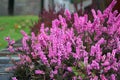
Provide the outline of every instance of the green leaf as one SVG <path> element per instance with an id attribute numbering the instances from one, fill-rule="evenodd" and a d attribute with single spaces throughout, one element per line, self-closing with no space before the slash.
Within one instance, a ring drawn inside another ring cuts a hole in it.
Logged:
<path id="1" fill-rule="evenodd" d="M 81 74 L 81 76 L 84 80 L 85 76 L 86 78 L 85 74 Z"/>
<path id="2" fill-rule="evenodd" d="M 77 70 L 76 67 L 72 67 L 73 72 L 77 77 L 79 74 Z"/>

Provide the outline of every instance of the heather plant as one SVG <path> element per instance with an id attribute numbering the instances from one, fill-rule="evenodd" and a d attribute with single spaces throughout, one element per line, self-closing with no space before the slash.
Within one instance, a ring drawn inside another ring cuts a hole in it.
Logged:
<path id="1" fill-rule="evenodd" d="M 82 16 L 78 16 L 78 14 L 74 12 L 73 18 L 71 18 L 71 14 L 67 9 L 64 14 L 65 18 L 61 15 L 59 15 L 57 19 L 53 20 L 51 28 L 48 28 L 44 26 L 44 22 L 41 26 L 38 35 L 34 35 L 36 34 L 32 32 L 30 37 L 23 31 L 21 31 L 21 32 L 23 36 L 22 42 L 23 46 L 18 48 L 13 48 L 14 41 L 12 40 L 8 37 L 5 39 L 8 41 L 9 45 L 9 50 L 14 53 L 19 52 L 18 56 L 20 57 L 20 61 L 16 62 L 13 61 L 15 65 L 9 69 L 11 69 L 15 71 L 14 75 L 13 80 L 62 80 L 119 80 L 120 78 L 120 25 L 120 13 L 119 15 L 117 11 L 112 11 L 112 9 L 116 3 L 116 2 L 117 1 L 113 0 L 111 4 L 102 12 L 99 9 L 97 12 L 93 9 L 92 8 L 93 18 L 94 16 L 93 22 L 89 20 L 87 15 Z M 71 25 L 68 24 L 67 21 L 71 22 Z M 70 26 L 69 28 L 67 27 Z"/>

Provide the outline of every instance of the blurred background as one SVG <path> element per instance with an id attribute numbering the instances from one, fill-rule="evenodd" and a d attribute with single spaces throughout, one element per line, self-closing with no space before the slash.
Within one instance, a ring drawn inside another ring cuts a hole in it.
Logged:
<path id="1" fill-rule="evenodd" d="M 77 7 L 79 9 L 88 10 L 92 8 L 103 10 L 104 10 L 104 8 L 108 6 L 112 0 L 33 0 L 35 1 L 31 0 L 0 0 L 0 16 L 16 15 L 37 15 L 44 9 L 48 10 L 50 8 L 48 7 L 55 8 L 56 11 L 58 11 L 60 7 L 60 6 L 64 6 L 66 8 L 64 9 L 68 9 L 72 12 L 76 11 L 75 7 L 76 8 Z M 118 4 L 116 7 L 116 9 L 119 9 L 118 5 L 119 6 Z M 117 0 L 119 4 L 120 1 L 118 0 Z"/>
<path id="2" fill-rule="evenodd" d="M 32 30 L 30 29 L 34 29 L 30 27 L 34 26 L 38 22 L 39 18 L 43 17 L 39 15 L 43 15 L 46 19 L 46 17 L 50 18 L 54 16 L 54 14 L 55 13 L 51 13 L 52 15 L 51 15 L 49 14 L 50 10 L 52 11 L 50 12 L 62 12 L 61 9 L 67 9 L 71 11 L 69 12 L 78 12 L 80 16 L 81 15 L 85 13 L 91 15 L 91 9 L 99 10 L 97 9 L 99 9 L 103 11 L 111 2 L 113 0 L 0 0 L 0 50 L 6 47 L 7 46 L 7 42 L 4 40 L 6 36 L 10 36 L 11 38 L 16 40 L 17 41 L 21 39 L 22 35 L 20 34 L 20 30 L 23 30 L 29 34 Z M 117 9 L 120 13 L 120 0 L 116 0 L 118 1 L 114 9 L 115 10 Z M 44 11 L 49 11 L 46 13 L 44 13 Z M 47 14 L 48 12 L 48 15 L 45 14 Z M 53 19 L 49 19 L 51 20 Z"/>

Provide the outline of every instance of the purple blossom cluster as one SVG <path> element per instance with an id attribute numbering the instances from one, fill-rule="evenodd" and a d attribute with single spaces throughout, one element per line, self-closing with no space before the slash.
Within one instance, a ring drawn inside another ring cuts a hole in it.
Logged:
<path id="1" fill-rule="evenodd" d="M 15 63 L 16 68 L 13 70 L 17 70 L 17 67 L 24 65 L 26 65 L 29 70 L 29 72 L 31 79 L 39 80 L 37 79 L 46 80 L 116 80 L 120 79 L 120 27 L 120 13 L 119 15 L 117 11 L 112 11 L 112 9 L 116 3 L 116 2 L 117 1 L 113 0 L 111 4 L 102 13 L 99 9 L 97 12 L 93 9 L 92 12 L 94 17 L 93 22 L 88 19 L 88 15 L 80 16 L 79 17 L 77 13 L 74 13 L 74 18 L 71 17 L 71 13 L 67 10 L 65 12 L 65 17 L 59 15 L 59 18 L 52 21 L 52 26 L 53 27 L 49 28 L 44 27 L 44 23 L 42 24 L 38 36 L 31 32 L 31 36 L 29 36 L 23 31 L 20 32 L 24 35 L 23 36 L 22 42 L 23 46 L 18 48 L 13 48 L 11 44 L 8 45 L 12 47 L 8 48 L 13 52 L 22 52 L 19 54 L 20 60 L 20 61 Z M 68 21 L 72 23 L 72 25 L 68 25 Z M 10 39 L 7 38 L 8 42 L 11 43 Z"/>

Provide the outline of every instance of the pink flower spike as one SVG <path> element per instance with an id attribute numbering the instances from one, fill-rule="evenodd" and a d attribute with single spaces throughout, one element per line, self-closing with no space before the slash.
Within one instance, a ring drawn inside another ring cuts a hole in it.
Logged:
<path id="1" fill-rule="evenodd" d="M 10 39 L 9 35 L 8 37 L 5 38 L 6 41 L 9 41 Z"/>
<path id="2" fill-rule="evenodd" d="M 104 75 L 100 75 L 101 80 L 108 80 Z"/>
<path id="3" fill-rule="evenodd" d="M 70 72 L 72 72 L 72 68 L 71 67 L 67 67 L 67 70 Z"/>
<path id="4" fill-rule="evenodd" d="M 12 80 L 19 80 L 15 77 L 12 77 Z"/>
<path id="5" fill-rule="evenodd" d="M 116 80 L 115 75 L 113 73 L 111 76 L 111 80 Z"/>
<path id="6" fill-rule="evenodd" d="M 69 10 L 65 10 L 65 13 L 64 13 L 68 20 L 72 19 L 71 18 L 71 12 L 70 14 Z"/>
<path id="7" fill-rule="evenodd" d="M 97 17 L 96 13 L 94 9 L 91 10 L 94 18 L 95 20 Z"/>
<path id="8" fill-rule="evenodd" d="M 27 36 L 27 33 L 25 31 L 21 30 L 21 33 L 23 36 Z"/>
<path id="9" fill-rule="evenodd" d="M 39 74 L 37 75 L 41 74 L 45 74 L 44 71 L 40 70 L 35 70 L 35 74 Z"/>

